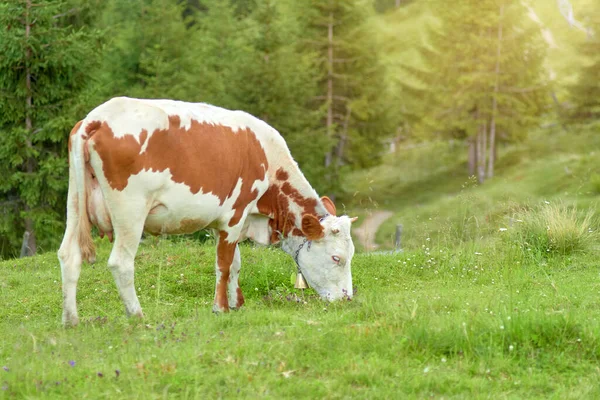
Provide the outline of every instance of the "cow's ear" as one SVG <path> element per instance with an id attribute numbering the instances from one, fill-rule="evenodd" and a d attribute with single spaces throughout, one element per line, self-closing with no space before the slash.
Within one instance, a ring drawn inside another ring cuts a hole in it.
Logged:
<path id="1" fill-rule="evenodd" d="M 332 200 L 328 197 L 327 196 L 323 196 L 322 198 L 321 196 L 321 201 L 324 207 L 326 208 L 330 215 L 336 216 L 336 207 Z"/>
<path id="2" fill-rule="evenodd" d="M 316 240 L 322 238 L 324 235 L 324 229 L 319 220 L 313 215 L 307 214 L 302 217 L 302 230 L 304 234 L 308 240 Z"/>

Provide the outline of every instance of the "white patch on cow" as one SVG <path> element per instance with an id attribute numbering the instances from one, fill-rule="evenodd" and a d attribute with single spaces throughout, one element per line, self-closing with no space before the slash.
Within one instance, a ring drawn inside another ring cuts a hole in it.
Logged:
<path id="1" fill-rule="evenodd" d="M 241 267 L 241 258 L 240 253 L 239 246 L 236 245 L 234 256 L 230 270 L 229 279 L 227 283 L 228 301 L 230 308 L 237 308 L 238 299 L 238 295 L 237 290 L 239 287 L 239 275 Z"/>
<path id="2" fill-rule="evenodd" d="M 215 291 L 215 295 L 213 307 L 213 312 L 218 313 L 223 311 L 219 305 L 218 306 L 217 297 L 217 288 L 220 282 L 221 282 L 222 274 L 218 265 L 218 255 L 217 258 L 215 262 L 215 274 L 216 278 Z"/>
<path id="3" fill-rule="evenodd" d="M 250 239 L 256 243 L 263 245 L 267 245 L 270 244 L 270 239 L 269 218 L 265 216 L 258 214 L 250 214 L 246 219 L 244 227 L 242 231 L 243 239 L 247 238 Z"/>
<path id="4" fill-rule="evenodd" d="M 127 135 L 133 135 L 140 143 L 140 134 L 145 129 L 148 133 L 147 141 L 156 129 L 167 129 L 169 125 L 168 115 L 160 109 L 148 103 L 125 97 L 118 97 L 112 99 L 101 105 L 88 114 L 86 118 L 86 124 L 93 121 L 107 122 L 113 132 L 114 136 L 118 138 Z"/>
<path id="5" fill-rule="evenodd" d="M 140 154 L 144 153 L 147 149 L 150 141 L 150 139 L 153 134 L 153 132 L 151 133 L 149 133 L 148 136 L 145 141 L 142 145 L 141 149 L 139 154 Z M 140 139 L 138 136 L 138 141 L 140 141 Z"/>
<path id="6" fill-rule="evenodd" d="M 160 109 L 165 112 L 168 116 L 178 116 L 180 119 L 181 127 L 185 128 L 186 130 L 190 128 L 193 120 L 198 122 L 224 126 L 229 127 L 235 132 L 241 129 L 247 128 L 248 114 L 240 111 L 233 111 L 203 103 L 190 103 L 179 101 L 160 99 L 134 99 L 136 100 Z"/>
<path id="7" fill-rule="evenodd" d="M 123 191 L 126 197 L 129 191 L 136 193 L 147 191 L 147 197 L 150 203 L 148 206 L 150 214 L 145 219 L 144 230 L 156 234 L 179 233 L 191 233 L 191 227 L 195 224 L 197 230 L 218 225 L 219 217 L 228 211 L 227 205 L 220 206 L 220 199 L 212 193 L 205 193 L 201 190 L 194 195 L 186 184 L 173 182 L 171 173 L 168 169 L 158 172 L 145 170 L 129 178 L 128 185 Z M 187 220 L 187 231 L 182 231 L 182 224 L 186 224 Z M 158 212 L 152 213 L 152 209 L 158 206 Z"/>

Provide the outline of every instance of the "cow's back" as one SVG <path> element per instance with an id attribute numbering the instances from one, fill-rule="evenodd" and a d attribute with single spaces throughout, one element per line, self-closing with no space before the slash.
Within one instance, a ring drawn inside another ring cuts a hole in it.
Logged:
<path id="1" fill-rule="evenodd" d="M 263 193 L 256 183 L 266 182 L 267 158 L 257 134 L 249 126 L 247 114 L 198 103 L 188 103 L 165 100 L 143 100 L 124 98 L 116 98 L 100 106 L 89 114 L 84 124 L 89 143 L 90 164 L 96 175 L 101 177 L 104 195 L 119 192 L 143 197 L 155 203 L 149 206 L 152 215 L 165 214 L 163 219 L 176 218 L 170 224 L 178 227 L 190 207 L 205 207 L 205 214 L 190 217 L 198 219 L 223 218 L 224 214 L 229 219 L 227 223 L 236 224 L 240 219 L 244 208 Z M 185 232 L 202 228 L 203 223 L 188 224 Z M 182 230 L 167 228 L 160 230 L 166 233 Z M 204 221 L 205 226 L 213 221 Z M 164 213 L 167 207 L 169 214 Z"/>

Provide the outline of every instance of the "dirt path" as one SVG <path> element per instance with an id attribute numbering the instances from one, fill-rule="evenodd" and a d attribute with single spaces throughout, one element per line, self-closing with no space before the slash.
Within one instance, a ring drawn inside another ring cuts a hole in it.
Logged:
<path id="1" fill-rule="evenodd" d="M 375 242 L 375 235 L 381 224 L 393 215 L 393 213 L 389 211 L 375 211 L 366 217 L 366 220 L 357 228 L 353 228 L 353 233 L 358 240 L 362 245 L 366 251 L 371 251 L 375 250 L 379 247 Z"/>

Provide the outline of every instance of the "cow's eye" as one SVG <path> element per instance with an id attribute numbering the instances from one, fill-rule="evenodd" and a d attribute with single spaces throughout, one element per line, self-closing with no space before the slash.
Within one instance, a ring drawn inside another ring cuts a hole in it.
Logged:
<path id="1" fill-rule="evenodd" d="M 340 261 L 340 257 L 334 255 L 333 257 L 332 255 L 332 259 L 335 263 L 339 263 Z"/>

